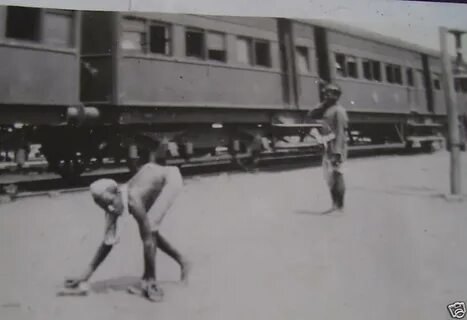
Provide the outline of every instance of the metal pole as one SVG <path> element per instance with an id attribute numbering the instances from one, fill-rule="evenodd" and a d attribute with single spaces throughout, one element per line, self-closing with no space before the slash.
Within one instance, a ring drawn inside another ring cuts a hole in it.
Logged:
<path id="1" fill-rule="evenodd" d="M 448 118 L 449 145 L 450 147 L 450 184 L 451 194 L 456 195 L 461 195 L 460 156 L 460 145 L 458 111 L 456 97 L 456 93 L 454 87 L 454 82 L 452 69 L 453 65 L 451 62 L 450 56 L 448 51 L 447 42 L 448 29 L 444 27 L 440 27 L 440 39 L 442 60 L 443 82 L 443 87 L 445 96 Z"/>

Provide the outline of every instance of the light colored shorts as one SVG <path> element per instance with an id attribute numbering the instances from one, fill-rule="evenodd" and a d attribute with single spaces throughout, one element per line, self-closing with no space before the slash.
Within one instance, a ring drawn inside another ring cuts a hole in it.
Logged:
<path id="1" fill-rule="evenodd" d="M 334 165 L 329 157 L 325 154 L 323 157 L 322 163 L 324 176 L 325 180 L 329 187 L 331 187 L 334 183 L 334 177 L 333 173 L 336 172 L 343 174 L 344 172 L 344 162 L 342 162 L 336 165 Z"/>
<path id="2" fill-rule="evenodd" d="M 177 167 L 171 167 L 167 176 L 166 183 L 163 188 L 152 207 L 150 209 L 148 213 L 148 217 L 151 225 L 151 231 L 158 231 L 160 227 L 162 221 L 177 197 L 181 191 L 183 186 L 183 179 L 179 170 Z"/>

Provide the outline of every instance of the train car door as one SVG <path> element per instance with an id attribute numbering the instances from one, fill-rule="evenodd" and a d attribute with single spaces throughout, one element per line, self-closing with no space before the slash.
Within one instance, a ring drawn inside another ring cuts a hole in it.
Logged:
<path id="1" fill-rule="evenodd" d="M 298 95 L 299 97 L 298 91 L 297 74 L 295 62 L 294 40 L 291 20 L 280 18 L 278 21 L 278 31 L 280 52 L 281 64 L 282 80 L 283 100 L 286 106 L 290 108 L 298 108 L 299 104 Z"/>
<path id="2" fill-rule="evenodd" d="M 406 69 L 406 84 L 407 96 L 408 102 L 407 100 L 408 106 L 410 111 L 414 111 L 420 108 L 420 100 L 415 87 L 415 70 L 410 66 L 409 65 Z"/>
<path id="3" fill-rule="evenodd" d="M 316 57 L 319 77 L 325 82 L 330 82 L 331 80 L 330 64 L 329 57 L 328 44 L 326 31 L 324 28 L 315 26 L 315 39 Z M 319 93 L 321 102 L 323 98 L 322 95 L 322 87 L 323 83 L 320 83 Z"/>
<path id="4" fill-rule="evenodd" d="M 435 112 L 434 108 L 433 93 L 433 88 L 431 71 L 429 62 L 428 57 L 426 54 L 422 54 L 423 75 L 423 79 L 425 90 L 426 101 L 426 105 L 427 111 L 431 113 Z"/>

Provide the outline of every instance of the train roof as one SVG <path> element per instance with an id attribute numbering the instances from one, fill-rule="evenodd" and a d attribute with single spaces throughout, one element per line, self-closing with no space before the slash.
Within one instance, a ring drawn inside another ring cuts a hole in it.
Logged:
<path id="1" fill-rule="evenodd" d="M 361 28 L 338 22 L 330 20 L 314 19 L 295 19 L 298 21 L 320 27 L 357 37 L 381 43 L 408 50 L 427 54 L 428 55 L 436 57 L 440 57 L 441 55 L 440 51 L 434 50 L 393 37 L 370 31 Z"/>

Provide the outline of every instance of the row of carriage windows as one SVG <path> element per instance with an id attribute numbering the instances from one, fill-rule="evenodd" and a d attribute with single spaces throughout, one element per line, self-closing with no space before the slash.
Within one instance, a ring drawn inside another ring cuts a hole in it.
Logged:
<path id="1" fill-rule="evenodd" d="M 172 44 L 171 25 L 142 19 L 128 18 L 124 20 L 124 27 L 121 44 L 122 48 L 127 52 L 144 53 L 154 53 L 169 56 L 173 54 Z M 224 33 L 188 27 L 185 30 L 185 56 L 187 57 L 226 63 L 228 58 L 227 45 L 227 39 Z M 249 66 L 272 67 L 271 50 L 271 46 L 270 42 L 266 40 L 243 36 L 237 36 L 235 40 L 236 60 L 238 64 Z M 297 64 L 298 68 L 301 73 L 310 73 L 309 51 L 307 47 L 297 45 L 296 50 Z"/>
<path id="2" fill-rule="evenodd" d="M 368 59 L 360 59 L 362 68 L 361 69 L 362 75 L 359 75 L 358 60 L 355 56 L 347 55 L 340 53 L 335 53 L 336 72 L 339 77 L 357 79 L 362 78 L 369 81 L 382 82 L 384 81 L 390 84 L 403 85 L 403 67 L 399 65 L 390 63 L 383 63 L 379 61 Z M 419 87 L 423 88 L 426 84 L 421 80 L 424 79 L 422 70 L 414 70 L 413 68 L 407 67 L 405 70 L 405 84 L 410 87 L 415 87 L 415 74 L 418 74 L 419 82 Z M 431 76 L 433 84 L 433 88 L 437 90 L 441 90 L 441 85 L 440 74 L 434 72 Z M 385 79 L 383 79 L 382 70 L 382 66 L 384 66 L 385 75 Z"/>
<path id="3" fill-rule="evenodd" d="M 44 44 L 59 47 L 71 47 L 73 43 L 73 29 L 74 20 L 72 12 L 63 10 L 55 10 L 9 6 L 6 10 L 6 24 L 5 37 L 13 39 L 44 43 Z M 172 48 L 171 29 L 169 24 L 164 24 L 141 19 L 125 19 L 121 43 L 123 50 L 168 55 L 172 55 Z M 338 76 L 346 78 L 363 78 L 370 81 L 383 82 L 382 65 L 385 69 L 385 79 L 386 83 L 403 85 L 402 75 L 403 69 L 400 65 L 381 62 L 369 59 L 361 59 L 361 70 L 363 74 L 359 76 L 358 59 L 354 56 L 339 53 L 335 53 L 336 71 Z M 187 57 L 222 62 L 227 62 L 227 50 L 226 37 L 224 33 L 192 28 L 186 28 L 185 33 L 185 53 Z M 239 64 L 266 67 L 272 67 L 270 41 L 239 36 L 236 39 L 236 59 Z M 309 73 L 311 69 L 309 57 L 309 49 L 304 46 L 296 46 L 295 51 L 298 72 L 303 73 Z M 405 72 L 405 84 L 410 87 L 415 87 L 415 74 L 418 74 L 419 87 L 424 87 L 422 71 L 406 67 Z M 441 75 L 434 72 L 431 76 L 434 90 L 441 90 Z M 458 79 L 455 82 L 456 91 L 467 92 L 467 86 L 465 82 Z"/>
<path id="4" fill-rule="evenodd" d="M 5 37 L 11 39 L 40 43 L 56 47 L 71 47 L 73 44 L 73 26 L 74 20 L 72 11 L 31 8 L 27 8 L 10 6 L 6 10 L 6 24 Z"/>
<path id="5" fill-rule="evenodd" d="M 173 54 L 171 45 L 173 42 L 171 38 L 171 29 L 170 25 L 141 19 L 133 19 L 127 18 L 124 22 L 124 28 L 121 45 L 124 50 L 142 53 L 152 53 L 165 55 L 169 56 Z M 185 56 L 187 57 L 220 62 L 227 62 L 227 50 L 226 35 L 220 32 L 208 31 L 196 28 L 185 28 Z M 241 64 L 268 67 L 272 66 L 271 60 L 270 45 L 269 41 L 247 37 L 237 37 L 236 41 L 237 57 L 237 62 Z"/>

